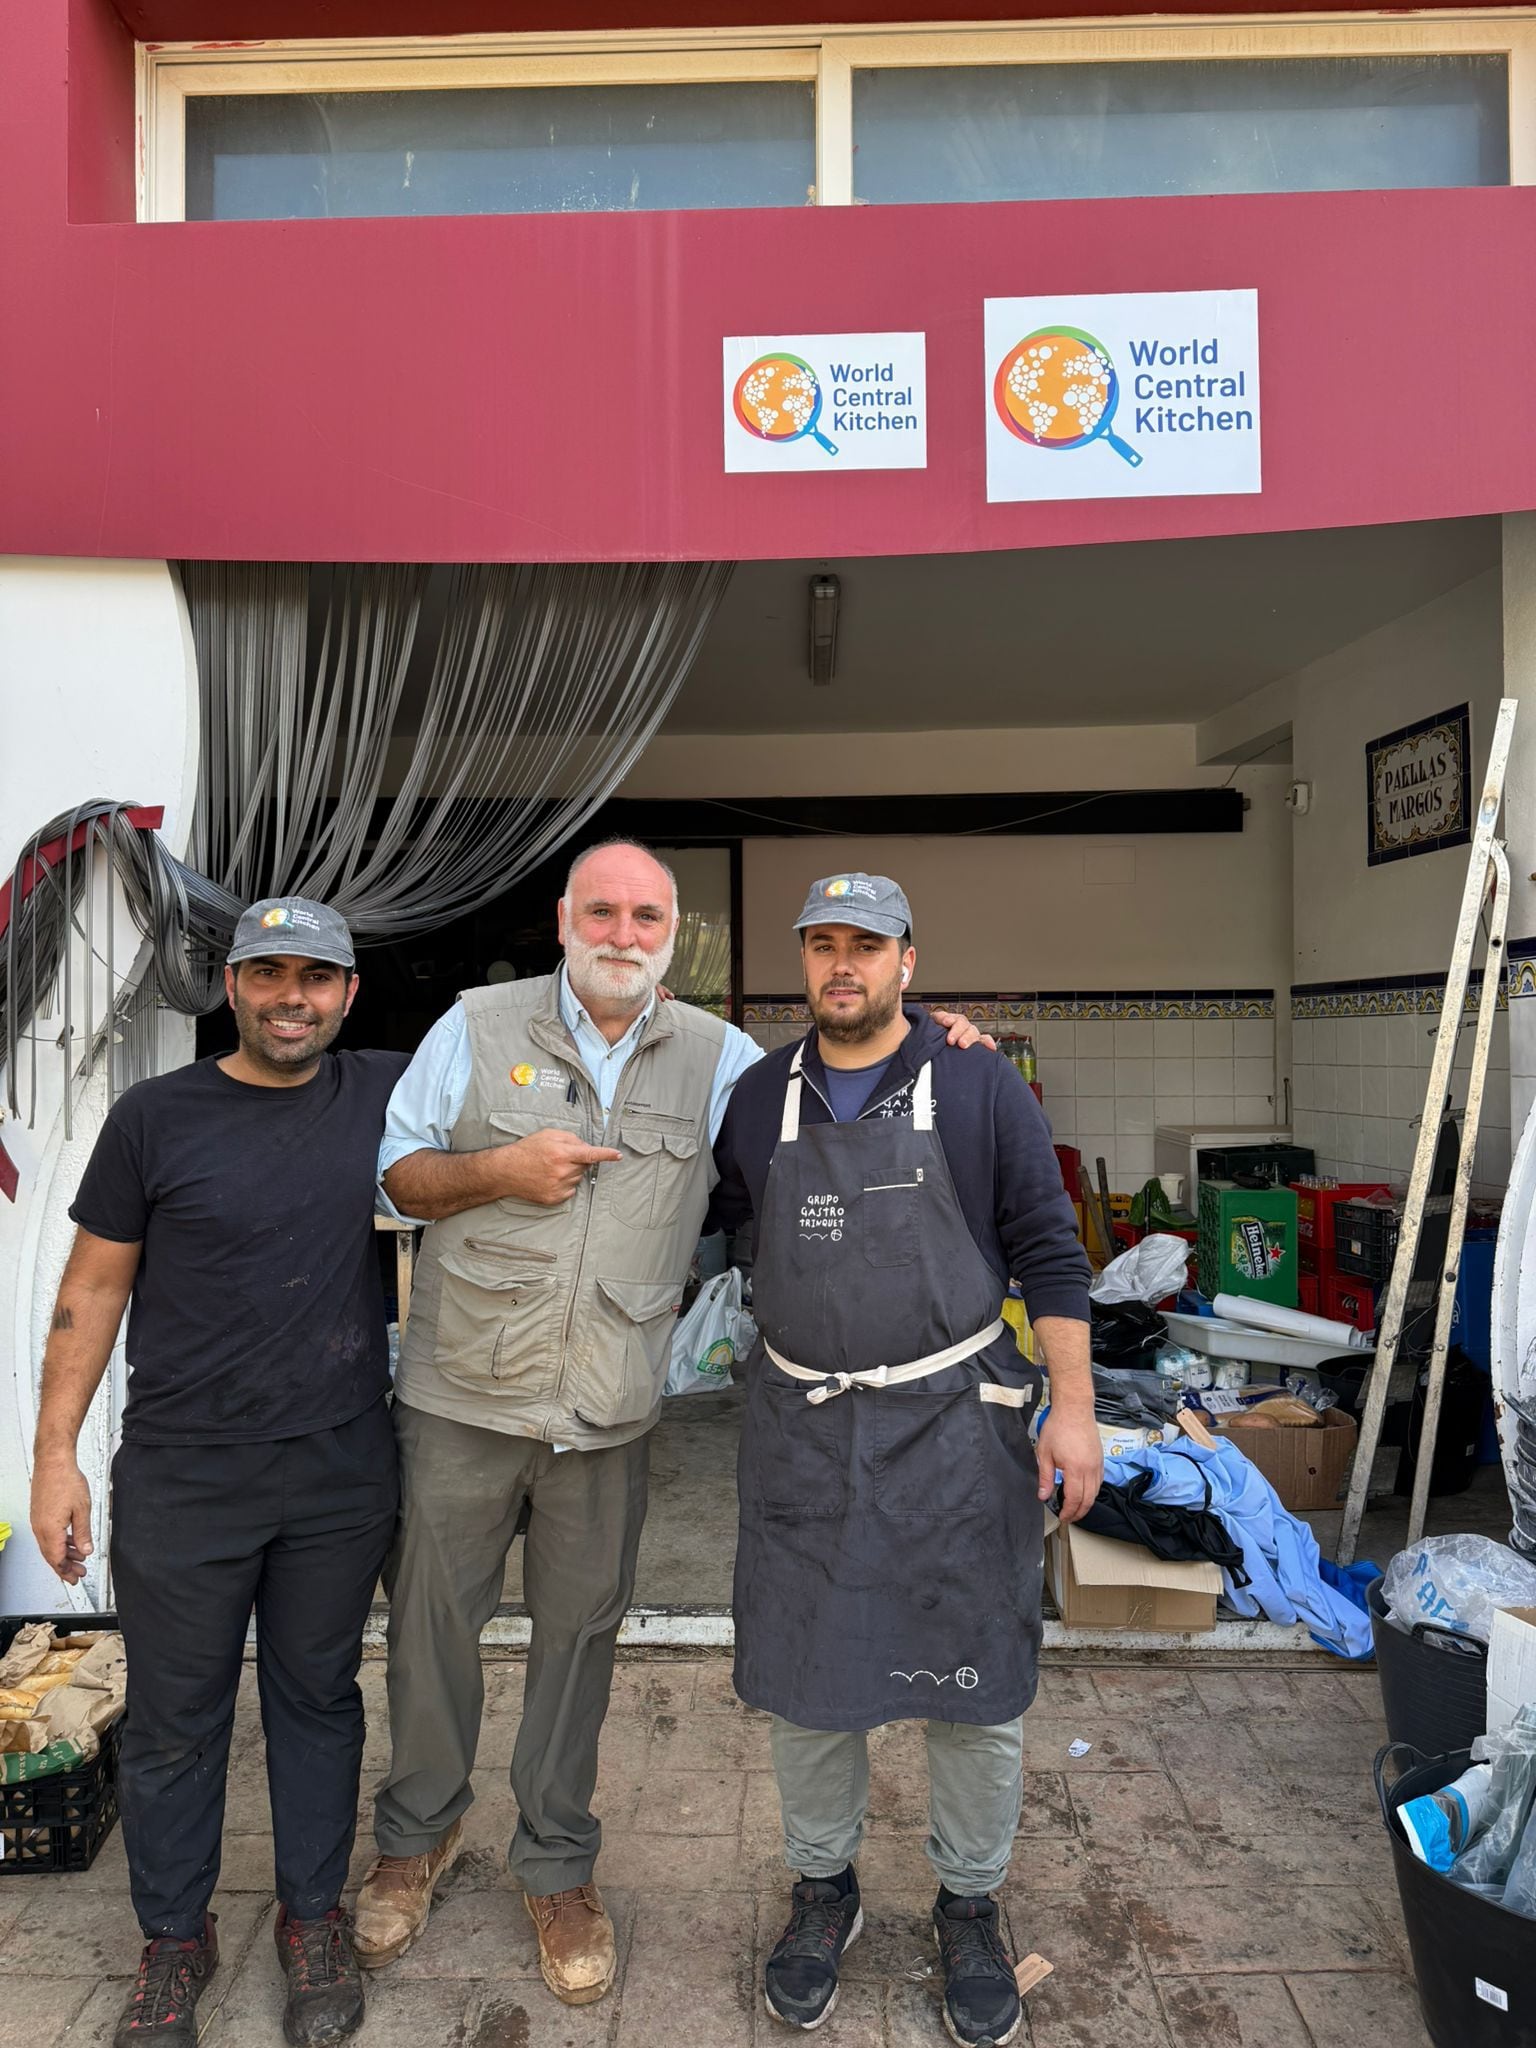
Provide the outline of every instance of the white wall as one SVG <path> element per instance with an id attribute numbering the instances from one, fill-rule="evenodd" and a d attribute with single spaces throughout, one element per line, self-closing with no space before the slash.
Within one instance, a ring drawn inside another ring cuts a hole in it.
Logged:
<path id="1" fill-rule="evenodd" d="M 123 798 L 165 807 L 164 836 L 174 852 L 185 847 L 198 741 L 195 664 L 183 609 L 166 563 L 0 559 L 0 722 L 9 739 L 0 753 L 0 868 L 8 874 L 27 838 L 50 818 L 91 797 Z M 65 1061 L 54 1045 L 59 1021 L 43 1018 L 37 1035 L 47 1054 L 39 1065 L 37 1115 L 28 1128 L 29 1068 L 22 1054 L 22 1115 L 0 1125 L 21 1182 L 17 1203 L 0 1200 L 0 1514 L 16 1531 L 0 1558 L 0 1612 L 45 1611 L 65 1604 L 64 1589 L 42 1565 L 27 1527 L 31 1440 L 46 1323 L 72 1231 L 66 1212 L 106 1105 L 102 1079 L 76 1100 L 71 1140 L 65 1141 L 62 1111 Z M 115 1414 L 111 1396 L 121 1377 L 119 1358 L 82 1434 L 82 1464 L 96 1497 L 98 1538 Z M 118 973 L 133 963 L 140 940 L 120 901 L 112 907 Z M 104 1553 L 100 1549 L 76 1606 L 96 1606 L 105 1596 Z M 177 1019 L 170 1034 L 169 1056 L 191 1057 L 191 1028 Z M 106 995 L 104 971 L 94 966 L 93 1014 L 100 1018 Z M 77 947 L 74 972 L 77 998 L 88 966 Z M 104 893 L 97 903 L 98 945 L 107 909 Z"/>
<path id="2" fill-rule="evenodd" d="M 922 992 L 1274 987 L 1288 982 L 1290 946 L 1289 819 L 1282 802 L 1286 770 L 1238 770 L 1234 784 L 1252 799 L 1241 835 L 1035 836 L 747 839 L 744 848 L 744 975 L 748 994 L 784 993 L 799 987 L 798 958 L 790 930 L 812 879 L 848 866 L 891 873 L 901 880 L 913 903 L 918 949 L 916 985 Z M 746 807 L 775 796 L 1220 787 L 1234 772 L 1194 765 L 1194 728 L 1187 726 L 753 737 L 665 736 L 654 742 L 619 794 L 628 797 L 714 797 Z M 721 834 L 738 832 L 746 819 L 722 808 Z"/>
<path id="3" fill-rule="evenodd" d="M 1493 570 L 1299 672 L 1294 676 L 1292 774 L 1312 786 L 1311 810 L 1295 821 L 1295 981 L 1303 983 L 1445 969 L 1466 874 L 1466 848 L 1455 848 L 1370 868 L 1367 863 L 1365 746 L 1369 740 L 1464 701 L 1471 702 L 1472 782 L 1477 783 L 1503 683 L 1501 576 Z"/>
<path id="4" fill-rule="evenodd" d="M 1385 733 L 1465 701 L 1471 703 L 1472 783 L 1476 789 L 1504 679 L 1501 574 L 1493 570 L 1292 676 L 1294 776 L 1311 784 L 1311 810 L 1295 819 L 1295 982 L 1373 979 L 1445 971 L 1466 876 L 1465 847 L 1368 867 L 1365 745 Z M 1320 1169 L 1348 1180 L 1404 1181 L 1412 1162 L 1439 1013 L 1298 1020 L 1295 1024 L 1292 1077 L 1298 1141 L 1315 1145 Z M 1508 1019 L 1496 1023 L 1475 1171 L 1479 1189 L 1501 1191 L 1510 1166 Z M 1471 1026 L 1462 1030 L 1453 1101 L 1463 1098 Z"/>

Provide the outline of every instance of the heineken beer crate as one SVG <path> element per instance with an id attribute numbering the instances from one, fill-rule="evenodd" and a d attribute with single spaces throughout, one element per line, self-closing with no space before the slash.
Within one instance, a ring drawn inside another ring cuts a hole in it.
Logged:
<path id="1" fill-rule="evenodd" d="M 1290 1307 L 1297 1306 L 1299 1261 L 1297 1196 L 1290 1188 L 1249 1189 L 1209 1180 L 1201 1182 L 1199 1205 L 1199 1265 L 1201 1290 L 1212 1299 L 1220 1292 L 1248 1296 Z"/>

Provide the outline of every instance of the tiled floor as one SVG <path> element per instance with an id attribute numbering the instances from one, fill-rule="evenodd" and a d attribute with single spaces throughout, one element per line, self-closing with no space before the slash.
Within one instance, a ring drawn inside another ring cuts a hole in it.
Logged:
<path id="1" fill-rule="evenodd" d="M 1251 1661 L 1238 1666 L 1050 1663 L 1029 1722 L 1026 1799 L 1006 1905 L 1018 1949 L 1040 1951 L 1056 1969 L 1030 1998 L 1027 2042 L 1052 2048 L 1424 2048 L 1386 1844 L 1370 1784 L 1369 1761 L 1382 1738 L 1374 1673 Z M 764 1724 L 735 1701 L 725 1657 L 622 1661 L 605 1736 L 598 1799 L 606 1834 L 599 1874 L 620 1933 L 621 1979 L 608 2000 L 576 2012 L 557 2006 L 538 1979 L 533 1934 L 502 1861 L 514 1810 L 504 1774 L 521 1696 L 520 1662 L 487 1667 L 487 1712 L 464 1854 L 420 1943 L 373 1985 L 366 2048 L 671 2048 L 674 2043 L 743 2048 L 788 2038 L 764 2018 L 757 1987 L 761 1959 L 781 1926 L 786 1890 Z M 933 1884 L 922 1853 L 925 1794 L 920 1727 L 906 1723 L 872 1737 L 871 1825 L 860 1863 L 868 1930 L 847 1961 L 843 2002 L 820 2038 L 831 2048 L 899 2048 L 942 2041 L 928 1920 Z M 118 1832 L 87 1875 L 64 1880 L 0 1879 L 0 2048 L 93 2048 L 108 2041 L 137 1950 Z M 219 1910 L 223 1961 L 205 2004 L 207 2048 L 273 2048 L 281 2040 L 262 1750 L 248 1671 L 233 1762 Z M 370 1723 L 365 1795 L 387 1759 L 381 1663 L 363 1667 Z M 1067 1748 L 1079 1736 L 1094 1746 L 1075 1762 Z M 354 1860 L 358 1877 L 370 1854 L 365 1834 Z"/>

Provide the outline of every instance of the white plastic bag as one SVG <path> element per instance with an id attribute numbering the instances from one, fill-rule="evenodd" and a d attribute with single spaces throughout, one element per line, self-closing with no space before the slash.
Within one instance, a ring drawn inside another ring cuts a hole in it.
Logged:
<path id="1" fill-rule="evenodd" d="M 1387 1568 L 1381 1591 L 1390 1621 L 1407 1633 L 1420 1623 L 1430 1623 L 1486 1643 L 1490 1639 L 1492 1614 L 1499 1608 L 1536 1606 L 1536 1565 L 1520 1557 L 1515 1551 L 1485 1536 L 1462 1534 L 1427 1538 L 1396 1556 Z"/>
<path id="2" fill-rule="evenodd" d="M 718 1389 L 732 1383 L 731 1368 L 736 1359 L 735 1338 L 741 1315 L 742 1292 L 740 1271 L 733 1267 L 705 1283 L 689 1310 L 674 1327 L 669 1370 L 663 1393 L 668 1396 Z"/>
<path id="3" fill-rule="evenodd" d="M 1104 1304 L 1133 1301 L 1151 1304 L 1178 1293 L 1186 1286 L 1190 1245 L 1183 1239 L 1163 1234 L 1152 1234 L 1111 1261 L 1093 1280 L 1090 1287 L 1090 1298 Z"/>
<path id="4" fill-rule="evenodd" d="M 1522 1706 L 1511 1724 L 1495 1733 L 1476 1738 L 1472 1747 L 1473 1761 L 1492 1765 L 1483 1823 L 1450 1868 L 1452 1881 L 1512 1904 L 1504 1895 L 1518 1858 L 1536 1794 L 1536 1703 Z M 1522 1869 L 1515 1898 L 1523 1898 L 1528 1874 Z M 1528 1910 L 1515 1902 L 1511 1910 Z"/>

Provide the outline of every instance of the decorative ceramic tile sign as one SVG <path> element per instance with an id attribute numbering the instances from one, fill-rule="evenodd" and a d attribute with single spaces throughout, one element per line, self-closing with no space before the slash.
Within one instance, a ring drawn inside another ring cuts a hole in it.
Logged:
<path id="1" fill-rule="evenodd" d="M 990 503 L 1258 493 L 1261 485 L 1257 294 L 1253 289 L 1162 293 L 1033 296 L 985 300 L 987 497 Z"/>
<path id="2" fill-rule="evenodd" d="M 1471 842 L 1468 784 L 1470 742 L 1469 706 L 1465 703 L 1367 743 L 1368 817 L 1368 864 L 1372 866 Z"/>
<path id="3" fill-rule="evenodd" d="M 726 337 L 723 342 L 724 466 L 726 472 L 821 472 L 926 468 L 927 395 L 924 333 L 889 332 L 830 335 Z"/>

